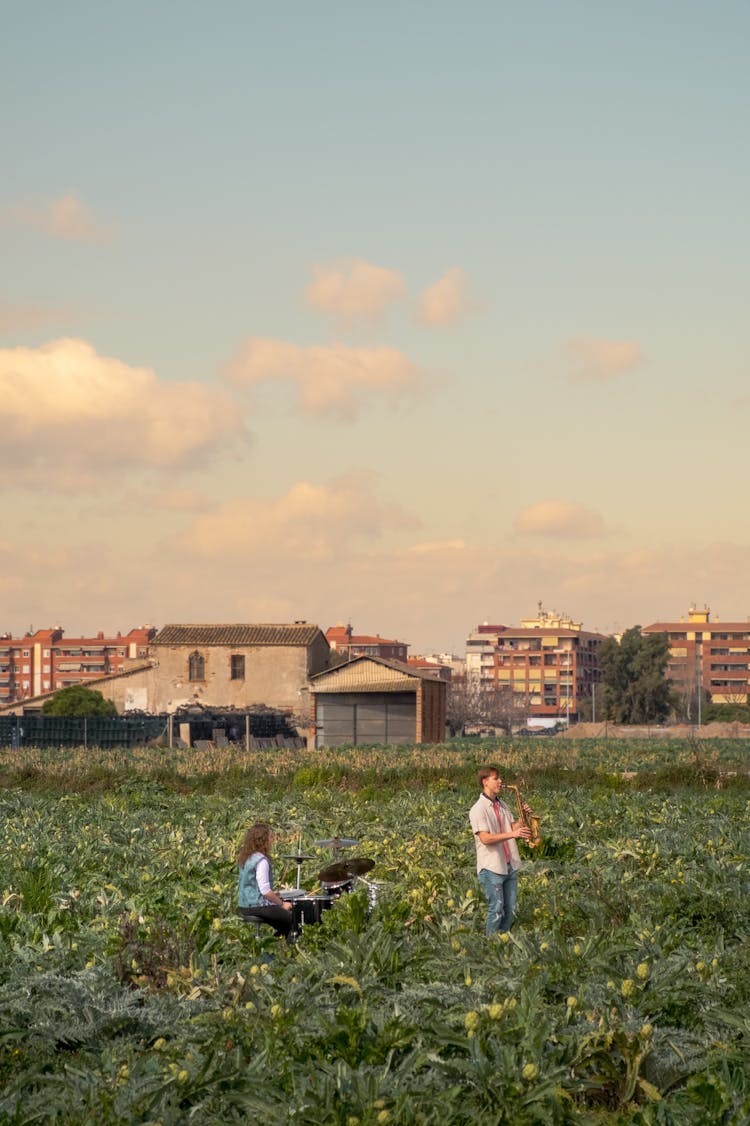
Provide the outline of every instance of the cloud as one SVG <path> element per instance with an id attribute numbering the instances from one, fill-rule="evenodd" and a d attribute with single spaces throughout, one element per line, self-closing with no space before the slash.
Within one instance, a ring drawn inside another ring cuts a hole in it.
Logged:
<path id="1" fill-rule="evenodd" d="M 178 513 L 195 513 L 209 511 L 215 507 L 215 502 L 205 494 L 194 489 L 178 487 L 152 491 L 140 490 L 129 493 L 124 500 L 137 508 Z"/>
<path id="2" fill-rule="evenodd" d="M 379 320 L 384 314 L 387 307 L 401 299 L 405 292 L 405 282 L 398 272 L 366 262 L 360 259 L 338 261 L 328 265 L 317 264 L 313 268 L 315 277 L 305 291 L 306 302 L 312 307 L 334 315 L 345 325 L 358 320 Z"/>
<path id="3" fill-rule="evenodd" d="M 75 192 L 68 192 L 65 196 L 41 204 L 26 202 L 6 210 L 2 216 L 2 225 L 30 227 L 50 236 L 62 240 L 93 243 L 109 242 L 113 233 L 97 219 Z"/>
<path id="4" fill-rule="evenodd" d="M 460 539 L 439 541 L 418 543 L 413 545 L 408 549 L 409 553 L 416 555 L 431 555 L 451 553 L 463 551 L 467 548 L 464 540 Z"/>
<path id="5" fill-rule="evenodd" d="M 330 561 L 348 556 L 355 544 L 371 544 L 380 538 L 385 530 L 412 528 L 418 523 L 399 506 L 381 502 L 375 494 L 368 474 L 352 474 L 320 485 L 305 481 L 296 482 L 285 495 L 271 500 L 246 498 L 228 501 L 213 512 L 199 516 L 179 541 L 180 549 L 202 557 L 239 558 L 257 557 L 273 561 L 274 568 L 286 559 Z"/>
<path id="6" fill-rule="evenodd" d="M 604 535 L 606 530 L 601 515 L 578 504 L 555 500 L 545 500 L 530 506 L 519 512 L 514 522 L 514 527 L 517 532 L 526 535 L 568 539 L 581 539 L 598 537 Z"/>
<path id="7" fill-rule="evenodd" d="M 426 325 L 444 325 L 454 322 L 469 313 L 475 311 L 478 307 L 468 296 L 468 281 L 465 274 L 459 267 L 450 268 L 436 283 L 426 289 L 419 300 L 419 320 Z"/>
<path id="8" fill-rule="evenodd" d="M 336 343 L 326 346 L 301 347 L 283 341 L 261 338 L 248 338 L 225 369 L 226 378 L 236 386 L 250 386 L 265 381 L 272 382 L 287 381 L 296 386 L 298 407 L 306 414 L 331 414 L 347 420 L 357 418 L 363 397 L 369 394 L 386 397 L 393 401 L 418 389 L 422 383 L 424 373 L 398 350 L 384 347 L 358 348 Z"/>
<path id="9" fill-rule="evenodd" d="M 76 518 L 74 498 L 42 497 L 33 507 L 10 492 L 0 543 L 0 593 L 4 595 L 0 632 L 61 623 L 71 637 L 172 621 L 291 621 L 301 618 L 325 627 L 350 619 L 356 631 L 402 638 L 417 652 L 443 651 L 464 652 L 467 635 L 483 620 L 513 625 L 535 612 L 539 600 L 582 622 L 584 629 L 606 632 L 682 617 L 691 603 L 711 605 L 712 620 L 743 621 L 750 613 L 746 576 L 750 568 L 750 545 L 720 541 L 639 543 L 630 550 L 605 550 L 591 541 L 527 540 L 501 544 L 468 540 L 462 548 L 434 543 L 427 551 L 417 539 L 398 548 L 389 532 L 410 524 L 408 516 L 381 503 L 370 477 L 314 484 L 303 482 L 275 500 L 226 503 L 220 510 L 221 521 L 198 517 L 182 541 L 172 534 L 159 542 L 146 533 L 141 515 L 115 508 L 96 526 Z M 38 517 L 32 527 L 25 518 L 31 508 Z"/>
<path id="10" fill-rule="evenodd" d="M 246 439 L 238 405 L 222 392 L 198 382 L 160 382 L 152 369 L 130 366 L 114 358 L 100 356 L 88 342 L 78 339 L 60 339 L 37 348 L 0 349 L 0 464 L 6 482 L 66 488 L 92 482 L 114 470 L 142 468 L 162 469 L 193 465 L 227 446 Z"/>
<path id="11" fill-rule="evenodd" d="M 6 302 L 0 301 L 0 335 L 9 335 L 34 331 L 40 328 L 63 323 L 69 319 L 73 314 L 70 308 Z"/>
<path id="12" fill-rule="evenodd" d="M 567 347 L 575 358 L 576 366 L 569 377 L 574 381 L 604 381 L 615 377 L 635 368 L 641 363 L 643 358 L 638 344 L 631 341 L 610 341 L 587 338 L 578 338 L 568 342 Z"/>

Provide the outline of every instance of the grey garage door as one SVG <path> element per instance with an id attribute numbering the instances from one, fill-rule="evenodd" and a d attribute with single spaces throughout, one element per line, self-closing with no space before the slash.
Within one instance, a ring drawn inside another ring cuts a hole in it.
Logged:
<path id="1" fill-rule="evenodd" d="M 413 743 L 416 738 L 416 693 L 368 693 L 332 694 L 318 693 L 317 698 L 317 710 L 318 724 L 316 743 L 318 747 L 342 745 Z"/>

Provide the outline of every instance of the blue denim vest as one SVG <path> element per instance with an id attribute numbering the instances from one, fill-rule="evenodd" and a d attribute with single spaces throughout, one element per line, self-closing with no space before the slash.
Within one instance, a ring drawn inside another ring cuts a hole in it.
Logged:
<path id="1" fill-rule="evenodd" d="M 256 873 L 257 866 L 264 854 L 257 852 L 249 856 L 239 871 L 238 890 L 238 907 L 256 907 L 265 905 L 266 901 L 259 888 Z M 273 885 L 271 876 L 271 887 Z"/>

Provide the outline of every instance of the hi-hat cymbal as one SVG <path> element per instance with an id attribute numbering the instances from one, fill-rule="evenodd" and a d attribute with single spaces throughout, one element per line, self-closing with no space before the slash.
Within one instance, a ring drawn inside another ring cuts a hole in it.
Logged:
<path id="1" fill-rule="evenodd" d="M 343 838 L 335 837 L 330 839 L 320 840 L 312 842 L 314 847 L 340 849 L 344 849 L 358 846 L 359 841 L 349 838 Z"/>
<path id="2" fill-rule="evenodd" d="M 344 882 L 364 874 L 372 869 L 375 864 L 374 860 L 367 858 L 352 858 L 352 859 L 335 863 L 323 869 L 318 875 L 320 881 L 326 883 Z"/>
<path id="3" fill-rule="evenodd" d="M 305 861 L 315 859 L 315 857 L 310 855 L 302 854 L 289 854 L 282 857 L 286 859 L 292 860 L 299 864 Z"/>

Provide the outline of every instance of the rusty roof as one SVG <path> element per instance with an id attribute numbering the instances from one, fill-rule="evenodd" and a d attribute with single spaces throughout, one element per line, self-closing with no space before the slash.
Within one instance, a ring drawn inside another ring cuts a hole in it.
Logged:
<path id="1" fill-rule="evenodd" d="M 362 655 L 345 662 L 331 669 L 325 670 L 310 677 L 312 692 L 385 691 L 415 691 L 417 681 L 429 680 L 434 683 L 443 684 L 432 672 L 410 667 L 403 662 L 392 659 Z"/>
<path id="2" fill-rule="evenodd" d="M 277 646 L 308 647 L 319 637 L 324 637 L 318 626 L 304 622 L 289 624 L 166 624 L 151 642 L 152 646 L 216 646 L 249 647 Z"/>

